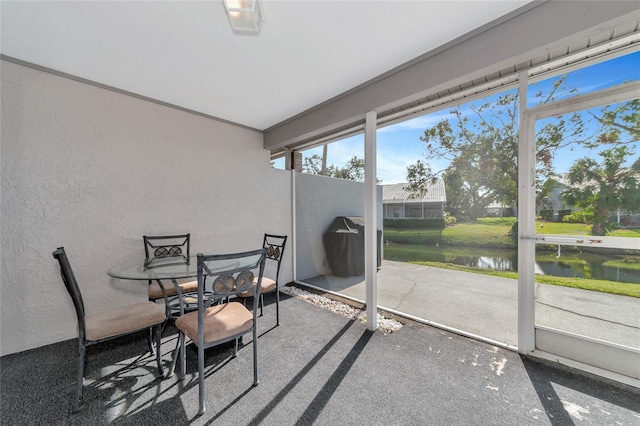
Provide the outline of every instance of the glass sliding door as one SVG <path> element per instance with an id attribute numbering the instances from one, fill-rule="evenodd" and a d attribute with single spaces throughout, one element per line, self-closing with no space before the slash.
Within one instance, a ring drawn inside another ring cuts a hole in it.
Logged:
<path id="1" fill-rule="evenodd" d="M 640 232 L 640 102 L 638 81 L 632 81 L 591 93 L 539 104 L 527 109 L 524 122 L 529 126 L 528 150 L 536 159 L 529 159 L 529 165 L 535 164 L 535 174 L 529 183 L 530 199 L 535 201 L 519 216 L 529 225 L 520 236 L 531 265 L 527 272 L 531 276 L 521 284 L 523 289 L 534 289 L 534 342 L 536 350 L 567 360 L 572 360 L 627 377 L 640 379 Z M 554 88 L 559 86 L 564 80 L 556 80 Z"/>

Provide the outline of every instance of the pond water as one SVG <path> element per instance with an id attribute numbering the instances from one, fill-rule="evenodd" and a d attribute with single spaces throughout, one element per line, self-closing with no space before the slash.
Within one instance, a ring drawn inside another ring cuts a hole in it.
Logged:
<path id="1" fill-rule="evenodd" d="M 443 248 L 404 244 L 396 244 L 384 247 L 384 259 L 396 261 L 427 261 L 449 263 L 475 268 L 517 272 L 517 251 L 479 248 Z M 640 283 L 640 270 L 606 265 L 605 262 L 623 258 L 618 256 L 605 256 L 601 254 L 572 252 L 561 253 L 557 258 L 557 253 L 545 251 L 536 253 L 535 274 L 568 277 L 573 277 L 591 279 L 599 279 L 629 283 Z"/>

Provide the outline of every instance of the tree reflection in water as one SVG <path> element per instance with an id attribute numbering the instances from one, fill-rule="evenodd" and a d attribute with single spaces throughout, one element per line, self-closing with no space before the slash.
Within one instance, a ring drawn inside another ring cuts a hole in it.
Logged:
<path id="1" fill-rule="evenodd" d="M 455 264 L 468 267 L 501 271 L 510 271 L 517 272 L 517 250 L 494 249 L 425 247 L 420 245 L 395 244 L 384 248 L 384 259 L 388 260 L 408 262 L 413 261 L 425 261 Z M 601 254 L 582 252 L 564 252 L 559 258 L 542 251 L 536 258 L 535 272 L 539 274 L 564 277 L 571 277 L 591 279 L 597 279 L 640 284 L 640 270 L 606 265 L 605 262 L 622 258 L 621 256 L 609 255 L 605 256 Z"/>

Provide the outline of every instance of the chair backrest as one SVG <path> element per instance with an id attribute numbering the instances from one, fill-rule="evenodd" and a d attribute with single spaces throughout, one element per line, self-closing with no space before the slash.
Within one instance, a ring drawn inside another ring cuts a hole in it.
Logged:
<path id="1" fill-rule="evenodd" d="M 161 258 L 174 257 L 180 260 L 189 261 L 190 253 L 190 234 L 178 234 L 180 235 L 157 236 L 143 236 L 146 264 L 150 264 L 156 258 Z"/>
<path id="2" fill-rule="evenodd" d="M 279 276 L 280 268 L 287 238 L 287 235 L 283 236 L 270 234 L 265 233 L 263 242 L 263 246 L 266 250 L 266 258 L 277 263 L 276 273 L 275 280 L 277 283 Z"/>
<path id="3" fill-rule="evenodd" d="M 72 299 L 76 311 L 78 322 L 78 338 L 84 341 L 85 335 L 85 319 L 84 321 L 85 311 L 82 296 L 72 269 L 65 251 L 63 247 L 58 247 L 53 253 L 53 257 L 57 259 L 59 263 L 61 276 L 67 290 Z"/>
<path id="4" fill-rule="evenodd" d="M 221 300 L 243 293 L 251 292 L 253 297 L 253 313 L 255 322 L 258 302 L 260 291 L 266 256 L 266 248 L 256 250 L 230 254 L 210 255 L 197 254 L 198 274 L 198 301 L 199 323 L 203 324 L 204 312 L 207 308 Z M 252 284 L 257 273 L 257 285 Z M 208 289 L 204 289 L 207 282 L 211 283 Z"/>

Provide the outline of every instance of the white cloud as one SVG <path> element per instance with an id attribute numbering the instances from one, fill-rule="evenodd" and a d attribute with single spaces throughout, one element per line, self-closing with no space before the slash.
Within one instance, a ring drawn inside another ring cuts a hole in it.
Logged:
<path id="1" fill-rule="evenodd" d="M 379 160 L 377 166 L 377 178 L 382 181 L 383 184 L 388 184 L 406 182 L 406 170 L 408 165 L 410 162 L 407 158 L 407 161 L 403 161 L 397 162 L 393 161 Z"/>

